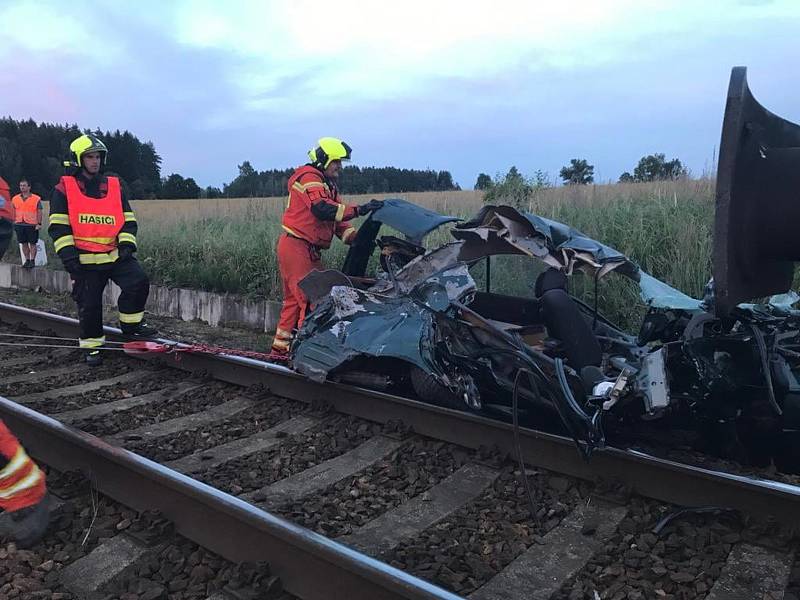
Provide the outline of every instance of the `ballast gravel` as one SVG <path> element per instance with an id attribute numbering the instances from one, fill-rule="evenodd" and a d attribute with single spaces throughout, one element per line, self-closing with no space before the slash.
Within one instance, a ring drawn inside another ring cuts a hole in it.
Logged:
<path id="1" fill-rule="evenodd" d="M 528 475 L 536 509 L 536 518 L 531 518 L 530 502 L 519 474 L 512 466 L 505 466 L 492 486 L 476 499 L 415 537 L 406 541 L 378 558 L 400 569 L 425 579 L 461 595 L 466 595 L 484 584 L 534 543 L 540 542 L 542 536 L 554 528 L 579 503 L 587 499 L 591 486 L 567 478 L 529 470 Z"/>
<path id="2" fill-rule="evenodd" d="M 435 486 L 466 463 L 470 453 L 445 443 L 426 439 L 415 439 L 376 464 L 353 477 L 348 478 L 309 498 L 280 507 L 275 511 L 288 519 L 329 537 L 337 537 L 351 533 L 355 529 Z"/>
<path id="3" fill-rule="evenodd" d="M 138 369 L 142 369 L 143 365 L 137 361 L 121 358 L 115 359 L 105 360 L 101 366 L 91 368 L 86 366 L 80 361 L 76 363 L 74 371 L 54 376 L 48 376 L 47 371 L 42 371 L 33 381 L 8 384 L 0 383 L 0 395 L 5 396 L 17 397 L 29 394 L 43 392 L 58 388 L 81 384 L 113 377 Z M 51 365 L 56 368 L 69 366 L 70 363 L 58 361 L 60 363 Z"/>
<path id="4" fill-rule="evenodd" d="M 305 404 L 277 397 L 263 397 L 258 405 L 215 423 L 188 430 L 154 441 L 126 441 L 125 448 L 156 461 L 166 462 L 239 439 L 270 428 L 301 413 L 307 408 Z M 110 419 L 115 419 L 119 415 L 113 415 Z"/>
<path id="5" fill-rule="evenodd" d="M 166 397 L 154 402 L 122 411 L 75 421 L 71 425 L 100 437 L 107 436 L 202 411 L 231 399 L 236 388 L 217 382 L 207 382 L 200 387 L 174 398 L 169 397 L 169 393 L 177 389 L 177 383 L 184 380 L 185 374 L 174 371 L 166 371 L 168 378 L 157 381 L 144 382 L 139 386 L 128 389 L 123 397 L 127 398 L 161 390 L 165 391 Z"/>
<path id="6" fill-rule="evenodd" d="M 90 482 L 81 475 L 74 473 L 63 474 L 51 470 L 47 473 L 49 490 L 63 501 L 43 540 L 30 549 L 20 549 L 11 541 L 0 538 L 0 597 L 4 600 L 83 600 L 64 587 L 60 578 L 64 568 L 88 554 L 100 544 L 117 535 L 129 536 L 148 548 L 146 555 L 97 592 L 95 597 L 105 600 L 204 600 L 215 593 L 224 591 L 234 597 L 264 600 L 295 600 L 290 594 L 283 592 L 280 579 L 273 574 L 266 563 L 232 563 L 176 534 L 171 523 L 155 512 L 137 513 L 92 490 Z"/>
<path id="7" fill-rule="evenodd" d="M 635 497 L 628 502 L 628 514 L 600 552 L 596 553 L 582 570 L 553 596 L 553 600 L 574 600 L 594 597 L 595 591 L 602 600 L 642 600 L 652 598 L 668 600 L 686 600 L 705 597 L 710 591 L 725 565 L 729 553 L 734 545 L 742 541 L 771 546 L 786 545 L 788 541 L 775 525 L 767 523 L 744 525 L 734 513 L 725 512 L 707 515 L 689 514 L 677 517 L 658 533 L 653 532 L 654 525 L 677 508 Z"/>
<path id="8" fill-rule="evenodd" d="M 314 466 L 324 461 L 335 457 L 354 448 L 383 430 L 380 425 L 345 415 L 334 415 L 327 418 L 315 428 L 303 434 L 294 436 L 275 448 L 236 459 L 198 475 L 200 480 L 231 494 L 237 495 L 255 490 Z"/>

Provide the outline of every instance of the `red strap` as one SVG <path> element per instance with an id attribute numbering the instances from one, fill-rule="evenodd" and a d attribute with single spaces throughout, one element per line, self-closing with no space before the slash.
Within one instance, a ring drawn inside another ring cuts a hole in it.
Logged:
<path id="1" fill-rule="evenodd" d="M 150 353 L 174 353 L 187 352 L 204 354 L 221 355 L 223 354 L 251 358 L 258 360 L 267 361 L 273 358 L 271 353 L 225 348 L 201 344 L 186 345 L 168 344 L 150 341 L 135 341 L 124 343 L 122 346 L 125 352 L 133 354 Z"/>

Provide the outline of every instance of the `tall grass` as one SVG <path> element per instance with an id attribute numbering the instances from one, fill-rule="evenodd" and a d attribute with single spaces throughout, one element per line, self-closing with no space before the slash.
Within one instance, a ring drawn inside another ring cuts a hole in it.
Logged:
<path id="1" fill-rule="evenodd" d="M 711 234 L 713 211 L 713 183 L 705 179 L 647 184 L 624 184 L 597 186 L 573 186 L 545 190 L 527 210 L 564 222 L 626 254 L 647 271 L 691 295 L 699 296 L 710 274 Z M 134 206 L 140 223 L 140 257 L 153 277 L 163 283 L 272 298 L 281 297 L 274 249 L 280 232 L 279 219 L 285 205 L 284 198 L 184 201 L 137 201 Z M 532 261 L 513 257 L 495 258 L 492 274 L 493 288 L 512 294 L 528 293 L 538 267 Z M 482 206 L 481 195 L 475 191 L 400 195 L 409 200 L 445 213 L 467 218 Z M 332 248 L 323 255 L 325 264 L 334 268 L 341 264 L 347 248 L 335 240 Z M 446 227 L 431 235 L 427 242 L 429 247 L 452 239 Z M 367 198 L 351 197 L 348 202 L 361 203 Z M 483 279 L 478 267 L 476 277 Z"/>
<path id="2" fill-rule="evenodd" d="M 699 297 L 710 275 L 714 188 L 711 179 L 703 179 L 648 183 L 558 187 L 538 191 L 524 209 L 568 224 L 622 252 L 650 273 L 694 297 Z M 139 222 L 139 257 L 154 282 L 274 299 L 282 295 L 275 253 L 285 201 L 283 197 L 192 200 L 140 200 L 133 203 Z M 495 257 L 492 263 L 492 287 L 495 291 L 517 295 L 529 295 L 541 265 L 523 257 Z M 482 193 L 469 191 L 391 194 L 447 214 L 463 217 L 472 216 L 483 204 Z M 635 304 L 636 290 L 613 274 L 599 285 L 600 303 L 605 312 L 623 322 L 635 323 L 642 309 Z M 334 269 L 343 263 L 347 247 L 335 240 L 330 250 L 324 253 L 323 262 Z M 575 292 L 592 302 L 593 282 L 584 282 L 578 277 L 574 280 Z M 446 226 L 430 235 L 426 245 L 431 247 L 452 239 Z M 474 275 L 481 285 L 485 281 L 483 266 L 477 264 Z M 370 196 L 347 197 L 349 203 L 364 203 Z"/>

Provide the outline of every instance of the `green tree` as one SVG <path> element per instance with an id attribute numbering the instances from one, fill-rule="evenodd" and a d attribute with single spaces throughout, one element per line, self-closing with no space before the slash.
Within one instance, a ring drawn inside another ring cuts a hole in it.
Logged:
<path id="1" fill-rule="evenodd" d="M 639 182 L 645 182 L 661 180 L 677 179 L 686 175 L 688 173 L 679 160 L 675 158 L 670 161 L 666 161 L 664 153 L 658 153 L 642 157 L 633 172 L 633 180 Z"/>
<path id="2" fill-rule="evenodd" d="M 621 174 L 619 178 L 619 182 L 622 183 L 631 183 L 635 181 L 633 176 L 628 172 L 626 171 Z"/>
<path id="3" fill-rule="evenodd" d="M 260 195 L 260 174 L 255 170 L 250 162 L 246 160 L 238 167 L 239 174 L 230 184 L 225 186 L 225 192 L 228 197 L 255 197 Z"/>
<path id="4" fill-rule="evenodd" d="M 476 190 L 480 190 L 484 191 L 489 189 L 493 185 L 493 181 L 489 175 L 484 173 L 480 173 L 477 178 L 474 188 Z"/>
<path id="5" fill-rule="evenodd" d="M 184 178 L 178 174 L 171 174 L 162 182 L 161 191 L 161 197 L 165 199 L 186 199 L 199 198 L 201 194 L 202 190 L 192 178 Z"/>
<path id="6" fill-rule="evenodd" d="M 572 184 L 583 185 L 593 183 L 593 176 L 594 166 L 589 164 L 586 159 L 571 159 L 569 165 L 562 168 L 559 174 L 565 184 Z"/>
<path id="7" fill-rule="evenodd" d="M 505 175 L 497 174 L 495 178 L 494 183 L 484 194 L 484 202 L 490 204 L 508 204 L 517 208 L 521 208 L 527 206 L 532 195 L 533 189 L 515 166 L 513 165 Z"/>

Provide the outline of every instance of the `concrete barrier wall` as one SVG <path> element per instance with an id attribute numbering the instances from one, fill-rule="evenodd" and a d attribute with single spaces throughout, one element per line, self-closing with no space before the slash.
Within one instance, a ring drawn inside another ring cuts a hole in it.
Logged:
<path id="1" fill-rule="evenodd" d="M 235 295 L 210 293 L 204 291 L 151 285 L 150 294 L 146 309 L 155 315 L 179 318 L 186 321 L 201 320 L 213 326 L 229 324 L 237 324 L 270 332 L 274 330 L 277 324 L 281 306 L 280 302 L 268 301 L 251 301 Z M 38 288 L 53 293 L 70 293 L 72 287 L 69 275 L 64 271 L 41 268 L 24 269 L 17 265 L 6 263 L 0 263 L 0 288 L 17 288 L 34 290 Z M 117 286 L 111 282 L 104 291 L 104 304 L 115 304 L 120 292 Z"/>

